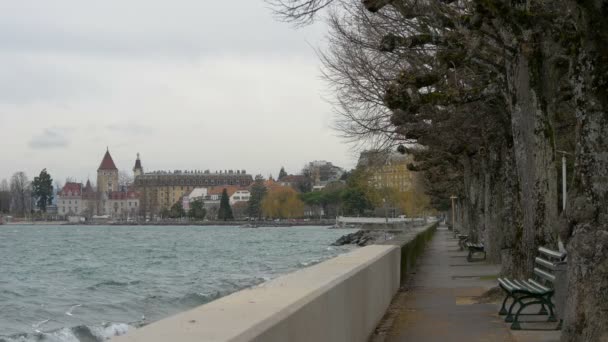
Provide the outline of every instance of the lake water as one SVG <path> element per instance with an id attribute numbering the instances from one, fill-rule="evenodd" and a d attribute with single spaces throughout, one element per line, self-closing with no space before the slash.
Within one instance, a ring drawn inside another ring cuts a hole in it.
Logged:
<path id="1" fill-rule="evenodd" d="M 236 227 L 164 226 L 0 226 L 0 342 L 25 341 L 100 341 L 173 314 L 205 303 L 238 290 L 256 285 L 275 277 L 344 253 L 353 247 L 329 247 L 337 238 L 352 231 L 319 227 L 270 228 L 244 229 Z"/>

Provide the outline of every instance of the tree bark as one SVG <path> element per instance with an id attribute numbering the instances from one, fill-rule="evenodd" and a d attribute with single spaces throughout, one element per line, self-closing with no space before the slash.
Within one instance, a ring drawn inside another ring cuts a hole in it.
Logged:
<path id="1" fill-rule="evenodd" d="M 574 181 L 568 199 L 566 211 L 567 224 L 562 228 L 562 237 L 567 241 L 568 261 L 568 293 L 564 316 L 564 325 L 562 341 L 608 341 L 608 140 L 606 136 L 608 129 L 608 24 L 605 19 L 608 14 L 608 5 L 599 0 L 583 2 L 579 17 L 578 28 L 582 35 L 578 54 L 571 72 L 571 78 L 575 93 L 577 127 Z"/>
<path id="2" fill-rule="evenodd" d="M 523 217 L 521 235 L 517 241 L 520 245 L 520 253 L 515 254 L 514 265 L 520 276 L 528 276 L 532 273 L 534 261 L 539 246 L 555 244 L 557 232 L 551 229 L 555 226 L 555 220 L 557 216 L 557 176 L 554 163 L 554 153 L 552 124 L 546 110 L 540 89 L 543 80 L 541 60 L 543 56 L 537 56 L 541 52 L 537 41 L 521 43 L 519 52 L 508 66 L 507 71 L 509 90 L 511 101 L 510 105 L 515 157 L 521 195 L 521 205 Z"/>

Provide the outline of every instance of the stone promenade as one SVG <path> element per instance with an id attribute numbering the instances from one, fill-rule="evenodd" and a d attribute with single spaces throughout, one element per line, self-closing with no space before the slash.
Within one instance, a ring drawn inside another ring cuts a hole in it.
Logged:
<path id="1" fill-rule="evenodd" d="M 410 274 L 408 284 L 396 295 L 390 309 L 370 341 L 376 342 L 385 341 L 389 342 L 456 341 L 477 341 L 554 342 L 559 341 L 559 331 L 511 331 L 508 324 L 497 314 L 499 307 L 497 302 L 480 303 L 479 297 L 487 291 L 497 285 L 496 277 L 500 269 L 500 265 L 493 265 L 482 262 L 468 262 L 466 258 L 467 252 L 459 250 L 456 240 L 446 226 L 440 226 L 414 269 L 414 273 Z"/>

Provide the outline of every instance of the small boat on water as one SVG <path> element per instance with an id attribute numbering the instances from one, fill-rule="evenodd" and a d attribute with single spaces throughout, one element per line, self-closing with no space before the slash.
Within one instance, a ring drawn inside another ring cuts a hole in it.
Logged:
<path id="1" fill-rule="evenodd" d="M 243 225 L 242 225 L 238 228 L 258 228 L 258 226 L 254 224 L 245 224 Z"/>

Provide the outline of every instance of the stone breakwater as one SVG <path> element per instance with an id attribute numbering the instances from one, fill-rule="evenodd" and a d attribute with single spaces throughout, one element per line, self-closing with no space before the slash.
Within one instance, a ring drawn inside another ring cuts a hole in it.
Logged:
<path id="1" fill-rule="evenodd" d="M 331 244 L 331 246 L 356 245 L 361 247 L 381 242 L 388 241 L 394 238 L 395 234 L 396 235 L 402 232 L 399 230 L 359 230 L 359 231 L 352 233 L 344 235 Z"/>

